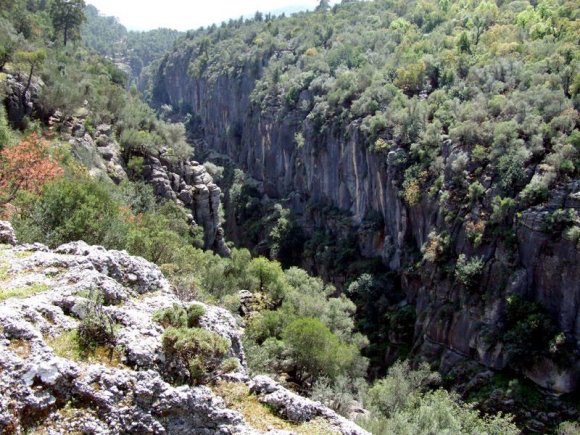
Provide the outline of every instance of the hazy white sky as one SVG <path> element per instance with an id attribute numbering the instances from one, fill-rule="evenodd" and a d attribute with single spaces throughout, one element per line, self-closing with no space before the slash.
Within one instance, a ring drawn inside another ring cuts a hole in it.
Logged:
<path id="1" fill-rule="evenodd" d="M 147 30 L 162 27 L 184 30 L 194 29 L 214 23 L 218 24 L 231 18 L 237 19 L 241 16 L 253 16 L 256 11 L 278 13 L 285 11 L 289 13 L 299 10 L 312 9 L 318 5 L 319 0 L 168 0 L 87 0 L 87 3 L 92 4 L 105 15 L 117 17 L 124 26 L 131 30 Z"/>

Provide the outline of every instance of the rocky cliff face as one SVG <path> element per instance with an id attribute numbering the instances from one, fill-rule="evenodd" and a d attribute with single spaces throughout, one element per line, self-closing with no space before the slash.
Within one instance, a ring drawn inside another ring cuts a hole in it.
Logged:
<path id="1" fill-rule="evenodd" d="M 6 99 L 5 103 L 9 122 L 16 127 L 21 127 L 25 118 L 31 116 L 34 112 L 35 107 L 34 103 L 38 100 L 40 93 L 42 82 L 35 77 L 31 84 L 30 88 L 26 91 L 26 78 L 19 75 L 13 75 L 7 74 L 4 82 L 0 82 L 6 93 Z"/>
<path id="2" fill-rule="evenodd" d="M 172 292 L 168 283 L 156 266 L 140 258 L 79 242 L 69 243 L 52 251 L 40 244 L 18 245 L 9 224 L 0 221 L 0 432 L 4 434 L 21 433 L 39 427 L 56 434 L 75 432 L 89 433 L 178 434 L 244 434 L 265 433 L 251 427 L 241 413 L 227 408 L 223 400 L 206 386 L 172 385 L 167 377 L 171 360 L 164 353 L 161 341 L 163 327 L 152 319 L 157 310 L 181 303 Z M 200 320 L 200 326 L 226 338 L 230 344 L 229 356 L 239 361 L 238 369 L 222 376 L 230 383 L 247 383 L 263 403 L 269 405 L 285 418 L 297 424 L 321 418 L 332 431 L 347 434 L 366 434 L 363 430 L 319 404 L 291 393 L 268 378 L 259 377 L 250 382 L 246 372 L 244 355 L 240 340 L 240 331 L 233 317 L 223 309 L 205 305 L 206 312 Z M 104 313 L 116 322 L 116 347 L 113 354 L 96 354 L 90 358 L 81 357 L 66 347 L 67 339 L 87 314 L 86 305 L 90 293 L 100 291 L 105 299 Z M 280 433 L 273 429 L 267 433 Z"/>
<path id="3" fill-rule="evenodd" d="M 204 248 L 213 250 L 220 255 L 227 256 L 230 252 L 225 242 L 223 229 L 220 222 L 221 189 L 215 184 L 203 165 L 191 160 L 181 163 L 176 163 L 162 155 L 156 157 L 151 155 L 145 156 L 142 174 L 143 180 L 152 186 L 157 197 L 178 202 L 191 212 L 189 223 L 194 226 L 199 225 L 204 229 Z M 64 119 L 57 113 L 51 120 L 52 124 L 60 130 L 60 136 L 70 143 L 73 155 L 88 168 L 92 176 L 110 178 L 114 183 L 119 183 L 128 178 L 126 167 L 120 144 L 115 140 L 112 126 L 108 124 L 99 124 L 91 134 L 85 126 L 85 115 Z"/>
<path id="4" fill-rule="evenodd" d="M 203 226 L 204 232 L 204 244 L 206 249 L 210 249 L 223 256 L 228 256 L 230 251 L 225 242 L 223 229 L 220 220 L 221 189 L 214 183 L 212 178 L 207 172 L 204 166 L 195 161 L 188 161 L 182 164 L 176 165 L 165 159 L 147 155 L 143 169 L 143 177 L 153 186 L 156 196 L 175 201 L 183 205 L 192 212 L 190 219 L 191 224 Z"/>
<path id="5" fill-rule="evenodd" d="M 509 248 L 503 237 L 495 237 L 478 246 L 471 243 L 461 222 L 469 220 L 469 215 L 449 225 L 438 199 L 424 195 L 418 204 L 410 207 L 399 197 L 403 175 L 398 163 L 402 150 L 390 151 L 387 155 L 368 150 L 355 124 L 341 130 L 313 134 L 314 127 L 300 111 L 294 110 L 280 118 L 275 115 L 277 102 L 270 102 L 271 110 L 262 110 L 250 102 L 250 94 L 268 59 L 259 64 L 240 66 L 237 75 L 225 74 L 210 80 L 206 78 L 194 79 L 188 75 L 188 64 L 193 60 L 187 51 L 174 51 L 162 64 L 158 74 L 155 95 L 158 103 L 168 103 L 185 113 L 189 112 L 199 117 L 208 147 L 227 155 L 259 182 L 264 195 L 285 201 L 305 229 L 326 225 L 315 211 L 323 206 L 332 206 L 350 214 L 352 227 L 361 254 L 366 257 L 380 256 L 387 267 L 399 273 L 408 301 L 415 304 L 417 315 L 414 343 L 414 350 L 446 362 L 449 353 L 461 358 L 471 358 L 491 368 L 502 369 L 512 358 L 500 340 L 491 346 L 485 332 L 506 321 L 506 297 L 518 294 L 528 301 L 538 301 L 547 309 L 576 352 L 580 343 L 580 252 L 575 242 L 546 232 L 544 217 L 558 207 L 578 209 L 579 183 L 573 183 L 552 193 L 552 200 L 544 206 L 524 211 L 512 230 L 517 235 Z M 475 295 L 436 265 L 423 264 L 420 269 L 409 272 L 432 231 L 449 233 L 451 237 L 450 253 L 456 258 L 461 253 L 482 258 L 484 266 Z M 580 386 L 580 366 L 574 364 L 561 368 L 543 363 L 527 371 L 528 376 L 541 385 L 560 393 L 574 391 Z M 443 167 L 448 168 L 461 150 L 447 139 L 443 145 Z M 295 135 L 298 131 L 317 140 L 306 140 L 303 146 L 296 146 Z M 488 209 L 494 193 L 488 179 L 485 202 Z M 381 224 L 369 225 L 379 215 Z"/>

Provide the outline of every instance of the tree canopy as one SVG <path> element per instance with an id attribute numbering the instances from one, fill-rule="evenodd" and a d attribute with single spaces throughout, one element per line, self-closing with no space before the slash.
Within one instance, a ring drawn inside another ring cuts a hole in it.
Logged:
<path id="1" fill-rule="evenodd" d="M 62 34 L 63 40 L 63 45 L 66 46 L 68 42 L 80 39 L 80 31 L 81 25 L 86 19 L 84 9 L 86 5 L 84 0 L 53 0 L 50 11 L 50 14 L 55 32 Z"/>

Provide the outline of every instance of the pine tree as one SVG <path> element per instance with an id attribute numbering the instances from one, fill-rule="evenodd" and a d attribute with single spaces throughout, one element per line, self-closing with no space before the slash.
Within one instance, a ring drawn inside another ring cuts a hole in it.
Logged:
<path id="1" fill-rule="evenodd" d="M 330 4 L 329 0 L 320 0 L 319 4 L 316 8 L 316 11 L 320 11 L 324 12 L 329 10 L 330 8 Z"/>
<path id="2" fill-rule="evenodd" d="M 80 39 L 80 26 L 86 19 L 84 12 L 85 4 L 85 0 L 54 0 L 51 7 L 50 13 L 55 31 L 58 33 L 62 32 L 63 36 L 63 42 L 66 47 L 68 40 L 73 40 Z"/>

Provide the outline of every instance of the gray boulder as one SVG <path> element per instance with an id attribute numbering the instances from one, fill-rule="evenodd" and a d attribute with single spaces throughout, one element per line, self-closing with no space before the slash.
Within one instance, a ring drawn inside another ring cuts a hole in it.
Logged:
<path id="1" fill-rule="evenodd" d="M 0 221 L 0 244 L 8 244 L 13 246 L 17 244 L 17 240 L 15 232 L 12 226 L 9 222 L 5 221 Z"/>
<path id="2" fill-rule="evenodd" d="M 259 396 L 260 401 L 270 406 L 278 413 L 285 418 L 296 423 L 300 423 L 311 420 L 316 417 L 324 417 L 339 433 L 347 435 L 368 435 L 369 433 L 358 426 L 320 403 L 311 400 L 298 395 L 283 387 L 267 376 L 257 376 L 250 383 L 250 390 Z"/>

